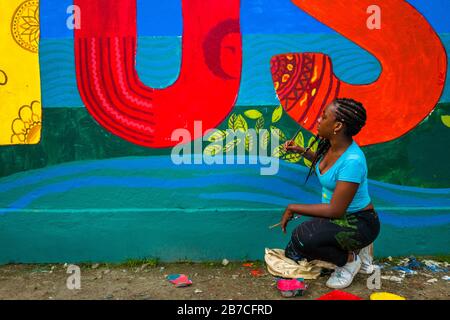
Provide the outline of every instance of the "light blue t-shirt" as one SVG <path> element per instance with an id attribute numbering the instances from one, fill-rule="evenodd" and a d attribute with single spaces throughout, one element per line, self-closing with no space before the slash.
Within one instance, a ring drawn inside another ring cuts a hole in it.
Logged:
<path id="1" fill-rule="evenodd" d="M 357 183 L 360 184 L 355 195 L 346 212 L 352 213 L 364 209 L 371 201 L 368 191 L 368 182 L 367 178 L 368 170 L 365 155 L 357 144 L 353 141 L 351 145 L 347 149 L 338 159 L 324 174 L 320 174 L 319 166 L 322 159 L 316 164 L 316 173 L 322 186 L 322 203 L 330 203 L 337 181 L 341 181 Z"/>

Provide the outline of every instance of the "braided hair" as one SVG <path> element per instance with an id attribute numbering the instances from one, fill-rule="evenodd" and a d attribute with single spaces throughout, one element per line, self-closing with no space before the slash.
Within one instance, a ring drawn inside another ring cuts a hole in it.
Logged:
<path id="1" fill-rule="evenodd" d="M 362 103 L 348 98 L 338 98 L 333 101 L 333 103 L 336 107 L 335 112 L 336 119 L 345 125 L 344 130 L 345 135 L 351 138 L 352 137 L 359 133 L 366 123 L 367 116 L 366 111 Z M 312 162 L 306 181 L 307 182 L 309 178 L 313 173 L 317 164 L 325 155 L 331 146 L 329 139 L 321 138 L 317 134 L 315 138 L 308 148 L 306 152 L 318 141 L 318 146 L 315 157 Z"/>

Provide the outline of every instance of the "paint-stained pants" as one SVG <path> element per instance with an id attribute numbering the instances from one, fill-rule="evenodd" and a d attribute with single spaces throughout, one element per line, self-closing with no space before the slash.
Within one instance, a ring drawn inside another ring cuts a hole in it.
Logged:
<path id="1" fill-rule="evenodd" d="M 308 261 L 315 260 L 320 260 L 332 263 L 340 267 L 346 265 L 349 252 L 356 251 L 365 247 L 374 242 L 380 231 L 380 225 L 377 213 L 373 210 L 365 210 L 354 213 L 347 213 L 342 219 L 336 219 L 314 218 L 301 224 L 294 229 L 292 233 L 291 239 L 285 250 L 285 255 L 290 258 L 296 261 L 306 258 Z"/>

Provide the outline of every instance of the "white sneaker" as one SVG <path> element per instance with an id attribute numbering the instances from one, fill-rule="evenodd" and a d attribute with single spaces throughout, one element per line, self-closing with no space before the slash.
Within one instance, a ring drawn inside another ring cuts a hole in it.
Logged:
<path id="1" fill-rule="evenodd" d="M 375 268 L 373 264 L 373 258 L 371 254 L 370 253 L 370 245 L 360 250 L 359 256 L 361 261 L 361 267 L 359 271 L 359 273 L 366 274 L 371 274 L 374 272 Z"/>
<path id="2" fill-rule="evenodd" d="M 348 263 L 342 267 L 337 267 L 329 279 L 326 284 L 328 288 L 341 289 L 348 287 L 352 283 L 353 279 L 360 269 L 361 267 L 361 258 L 360 260 L 356 254 L 355 261 Z"/>

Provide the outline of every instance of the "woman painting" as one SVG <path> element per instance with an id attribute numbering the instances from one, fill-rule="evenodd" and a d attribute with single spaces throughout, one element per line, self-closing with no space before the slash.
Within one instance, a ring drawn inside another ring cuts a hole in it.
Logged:
<path id="1" fill-rule="evenodd" d="M 296 145 L 292 139 L 285 144 L 285 150 L 300 153 L 312 163 L 308 179 L 314 171 L 322 186 L 322 204 L 289 204 L 283 215 L 281 223 L 282 230 L 286 233 L 286 227 L 289 221 L 296 215 L 308 216 L 314 218 L 301 224 L 295 228 L 285 251 L 286 256 L 296 261 L 303 259 L 312 260 L 316 259 L 333 263 L 338 267 L 327 282 L 327 286 L 331 288 L 340 289 L 347 287 L 351 284 L 355 275 L 359 272 L 368 274 L 374 271 L 368 246 L 377 238 L 380 230 L 380 224 L 368 191 L 367 166 L 364 154 L 353 138 L 364 126 L 366 122 L 366 111 L 361 103 L 350 99 L 336 99 L 325 108 L 322 115 L 318 121 L 318 134 L 316 138 L 318 145 L 317 151 L 313 152 Z"/>

